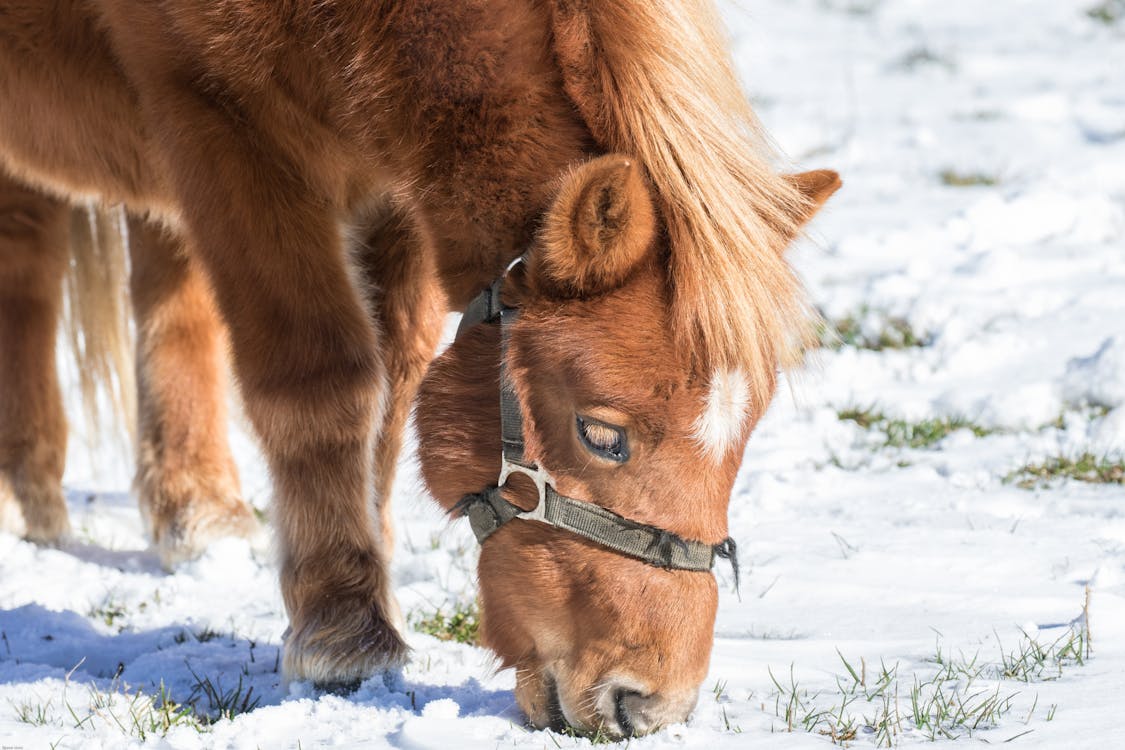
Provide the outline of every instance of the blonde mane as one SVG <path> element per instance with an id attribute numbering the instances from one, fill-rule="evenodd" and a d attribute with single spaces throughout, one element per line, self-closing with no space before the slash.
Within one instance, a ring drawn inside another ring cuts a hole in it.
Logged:
<path id="1" fill-rule="evenodd" d="M 749 377 L 755 399 L 768 397 L 778 361 L 788 365 L 809 341 L 811 325 L 802 290 L 780 253 L 797 232 L 793 217 L 802 215 L 805 198 L 770 166 L 771 151 L 735 75 L 718 15 L 710 0 L 671 0 L 659 3 L 634 0 L 554 0 L 554 49 L 563 69 L 564 85 L 602 147 L 638 157 L 645 165 L 660 200 L 671 248 L 670 281 L 673 297 L 673 325 L 679 342 L 705 371 L 743 370 Z"/>

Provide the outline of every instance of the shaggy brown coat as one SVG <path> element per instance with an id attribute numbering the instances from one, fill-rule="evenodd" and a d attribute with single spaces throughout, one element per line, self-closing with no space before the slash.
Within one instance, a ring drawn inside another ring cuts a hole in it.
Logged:
<path id="1" fill-rule="evenodd" d="M 838 180 L 829 172 L 791 183 L 775 172 L 734 76 L 709 0 L 554 0 L 284 0 L 7 0 L 0 12 L 0 165 L 14 179 L 0 186 L 0 345 L 27 356 L 1 363 L 0 505 L 19 505 L 30 537 L 52 539 L 66 527 L 58 486 L 65 435 L 49 340 L 59 311 L 63 211 L 55 196 L 123 202 L 129 210 L 140 346 L 140 487 L 142 505 L 167 561 L 192 553 L 215 532 L 248 533 L 252 526 L 222 434 L 219 313 L 228 324 L 234 371 L 272 472 L 284 598 L 291 622 L 283 662 L 287 676 L 326 682 L 354 681 L 405 657 L 388 578 L 390 480 L 409 406 L 434 349 L 445 310 L 458 308 L 527 248 L 539 248 L 519 300 L 529 311 L 513 354 L 531 429 L 529 445 L 564 482 L 578 481 L 561 451 L 573 448 L 573 410 L 617 402 L 612 418 L 645 426 L 657 447 L 633 469 L 573 487 L 610 507 L 707 541 L 725 531 L 725 500 L 748 432 L 772 395 L 776 369 L 806 337 L 804 302 L 780 251 Z M 578 726 L 645 731 L 684 713 L 706 665 L 715 598 L 712 578 L 644 568 L 575 540 L 558 540 L 564 557 L 522 557 L 524 547 L 554 542 L 554 533 L 521 525 L 485 549 L 483 598 L 489 643 L 521 671 L 520 701 L 538 724 L 547 721 L 542 697 L 555 687 L 566 719 Z M 661 501 L 656 482 L 691 471 L 686 444 L 709 384 L 735 371 L 748 384 L 749 415 L 736 415 L 734 438 L 701 486 L 697 504 Z M 461 407 L 422 423 L 424 441 L 469 430 L 476 446 L 493 443 L 493 416 Z M 460 477 L 426 472 L 439 499 L 494 472 L 497 455 L 465 456 Z M 613 594 L 627 580 L 667 607 L 690 605 L 644 629 L 631 605 Z M 572 668 L 615 627 L 652 651 L 609 651 Z M 442 380 L 451 394 L 494 378 L 487 366 Z M 461 348 L 477 363 L 495 362 L 495 347 L 484 332 Z M 555 623 L 548 636 L 520 624 L 529 607 Z M 520 565 L 531 575 L 490 591 L 491 582 Z M 626 324 L 610 336 L 597 322 L 607 315 Z"/>

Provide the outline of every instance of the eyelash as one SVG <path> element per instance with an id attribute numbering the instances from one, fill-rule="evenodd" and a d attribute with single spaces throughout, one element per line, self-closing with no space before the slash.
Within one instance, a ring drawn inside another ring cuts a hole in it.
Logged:
<path id="1" fill-rule="evenodd" d="M 585 447 L 596 455 L 618 463 L 623 463 L 629 459 L 628 445 L 625 431 L 619 427 L 579 416 L 577 420 L 578 435 Z"/>

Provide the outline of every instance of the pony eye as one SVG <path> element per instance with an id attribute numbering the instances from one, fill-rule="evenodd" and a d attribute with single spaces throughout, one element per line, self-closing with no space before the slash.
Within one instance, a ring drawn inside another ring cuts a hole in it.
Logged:
<path id="1" fill-rule="evenodd" d="M 629 457 L 629 453 L 625 431 L 619 427 L 579 416 L 577 420 L 577 427 L 579 438 L 586 448 L 598 456 L 620 463 L 625 462 Z"/>

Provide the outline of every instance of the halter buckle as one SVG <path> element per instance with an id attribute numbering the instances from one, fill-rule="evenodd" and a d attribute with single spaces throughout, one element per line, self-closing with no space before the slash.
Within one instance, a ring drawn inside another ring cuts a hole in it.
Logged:
<path id="1" fill-rule="evenodd" d="M 535 485 L 538 493 L 538 504 L 531 510 L 518 513 L 516 518 L 546 522 L 546 507 L 547 485 L 554 489 L 554 481 L 547 471 L 535 464 L 531 467 L 503 458 L 497 487 L 504 487 L 511 474 L 518 473 L 529 477 Z"/>

